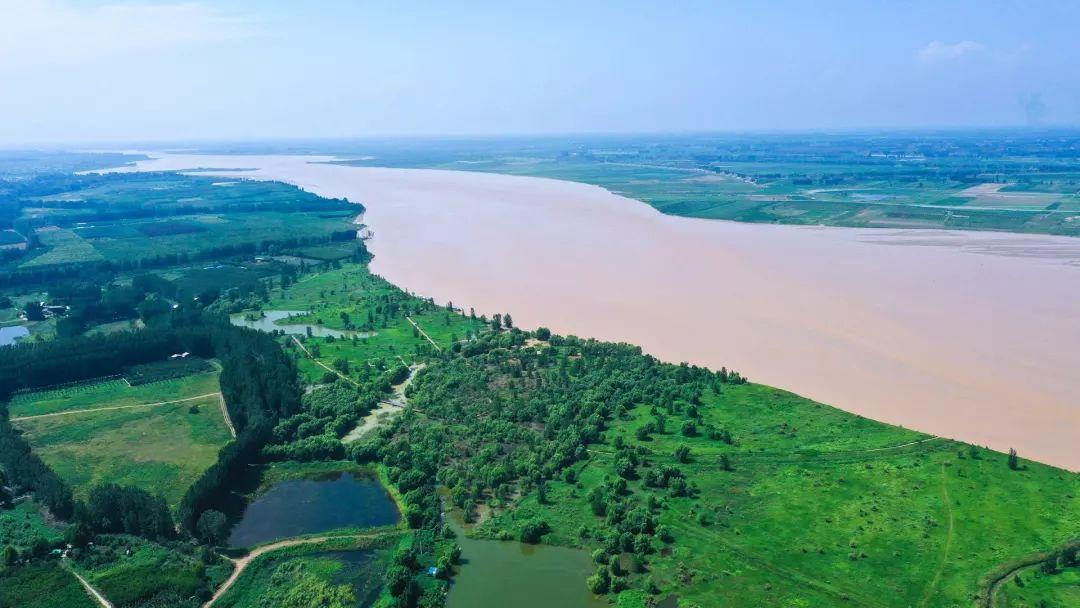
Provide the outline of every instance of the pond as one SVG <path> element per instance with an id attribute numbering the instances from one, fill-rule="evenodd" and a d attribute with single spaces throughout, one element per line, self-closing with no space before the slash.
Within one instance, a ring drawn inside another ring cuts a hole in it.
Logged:
<path id="1" fill-rule="evenodd" d="M 275 483 L 247 505 L 239 522 L 234 526 L 228 541 L 231 547 L 250 547 L 273 540 L 346 528 L 374 527 L 395 524 L 401 519 L 397 507 L 383 486 L 375 478 L 351 473 L 332 473 L 313 478 L 289 479 Z"/>
<path id="2" fill-rule="evenodd" d="M 250 313 L 237 313 L 229 316 L 233 325 L 247 327 L 267 332 L 280 331 L 290 335 L 305 336 L 310 328 L 312 336 L 317 337 L 333 336 L 335 338 L 343 338 L 350 339 L 354 337 L 361 338 L 372 337 L 375 333 L 332 329 L 321 325 L 301 323 L 278 323 L 278 321 L 287 320 L 292 316 L 305 315 L 308 311 L 284 310 L 262 311 L 263 317 L 255 319 L 246 318 Z"/>
<path id="3" fill-rule="evenodd" d="M 457 541 L 462 549 L 462 564 L 455 577 L 447 599 L 447 608 L 468 608 L 487 605 L 512 605 L 518 608 L 548 608 L 554 606 L 569 608 L 596 608 L 607 606 L 607 602 L 593 595 L 586 586 L 586 578 L 596 571 L 588 552 L 584 550 L 540 545 L 530 545 L 514 541 L 481 540 L 468 538 L 459 523 L 448 517 L 447 521 L 457 534 Z"/>
<path id="4" fill-rule="evenodd" d="M 20 340 L 29 335 L 29 331 L 25 326 L 19 325 L 0 327 L 0 346 L 4 346 L 16 344 Z"/>

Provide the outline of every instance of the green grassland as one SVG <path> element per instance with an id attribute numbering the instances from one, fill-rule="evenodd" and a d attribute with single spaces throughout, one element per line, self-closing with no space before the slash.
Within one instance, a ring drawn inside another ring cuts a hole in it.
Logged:
<path id="1" fill-rule="evenodd" d="M 98 608 L 98 604 L 92 600 L 75 577 L 55 562 L 39 562 L 6 570 L 0 569 L 0 607 L 9 608 Z"/>
<path id="2" fill-rule="evenodd" d="M 133 386 L 120 378 L 82 384 L 50 390 L 20 393 L 12 398 L 7 407 L 12 418 L 49 414 L 66 411 L 96 409 L 106 407 L 117 407 L 173 401 L 219 392 L 217 372 L 210 372 Z"/>
<path id="3" fill-rule="evenodd" d="M 1037 571 L 1020 575 L 1021 583 L 1011 582 L 1005 585 L 995 599 L 995 605 L 1004 608 L 1065 608 L 1073 606 L 1080 606 L 1080 568 L 1071 568 L 1055 574 L 1047 574 Z"/>
<path id="4" fill-rule="evenodd" d="M 346 539 L 289 547 L 268 553 L 256 558 L 230 589 L 215 605 L 224 608 L 254 608 L 273 605 L 301 605 L 305 606 L 330 605 L 369 606 L 378 598 L 383 583 L 382 576 L 390 557 L 389 552 L 396 540 L 395 535 L 390 534 L 374 539 Z"/>
<path id="5" fill-rule="evenodd" d="M 162 495 L 174 509 L 190 484 L 216 460 L 217 450 L 231 439 L 219 406 L 219 397 L 215 396 L 169 405 L 112 410 L 24 419 L 16 422 L 35 451 L 63 479 L 72 485 L 78 497 L 95 484 L 110 483 L 135 486 Z M 197 405 L 197 413 L 190 412 Z"/>

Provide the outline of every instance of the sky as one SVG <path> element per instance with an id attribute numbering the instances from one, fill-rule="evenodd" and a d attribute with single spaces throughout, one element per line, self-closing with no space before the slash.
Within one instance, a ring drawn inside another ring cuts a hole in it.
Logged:
<path id="1" fill-rule="evenodd" d="M 771 1 L 767 2 L 505 1 L 180 1 L 0 0 L 0 147 L 30 144 L 405 136 L 970 128 L 1080 125 L 1080 44 L 1075 43 L 1080 2 Z"/>

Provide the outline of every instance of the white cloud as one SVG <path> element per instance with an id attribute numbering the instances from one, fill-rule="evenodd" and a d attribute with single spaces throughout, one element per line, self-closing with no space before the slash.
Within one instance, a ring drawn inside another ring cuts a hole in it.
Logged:
<path id="1" fill-rule="evenodd" d="M 0 23 L 4 24 L 0 44 L 0 65 L 26 66 L 38 60 L 81 61 L 104 54 L 147 50 L 246 38 L 259 33 L 259 24 L 247 15 L 224 11 L 203 2 L 152 3 L 144 1 L 91 5 L 65 0 L 0 0 Z"/>
<path id="2" fill-rule="evenodd" d="M 954 60 L 966 55 L 983 51 L 985 46 L 977 42 L 967 40 L 955 43 L 944 43 L 935 40 L 918 50 L 917 56 L 921 61 L 932 63 Z"/>

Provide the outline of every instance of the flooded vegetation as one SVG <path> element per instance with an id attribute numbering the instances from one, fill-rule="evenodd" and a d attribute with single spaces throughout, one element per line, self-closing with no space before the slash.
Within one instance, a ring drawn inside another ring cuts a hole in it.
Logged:
<path id="1" fill-rule="evenodd" d="M 351 472 L 330 472 L 300 478 L 277 481 L 248 504 L 241 518 L 232 530 L 227 543 L 234 547 L 249 547 L 274 540 L 347 528 L 361 528 L 391 525 L 399 521 L 400 513 L 384 487 L 373 477 Z"/>
<path id="2" fill-rule="evenodd" d="M 361 338 L 369 337 L 374 334 L 367 332 L 339 330 L 317 324 L 299 323 L 289 323 L 289 319 L 307 314 L 307 311 L 284 310 L 269 310 L 255 312 L 237 313 L 230 316 L 230 320 L 234 325 L 241 326 L 268 332 L 279 331 L 288 335 L 343 338 L 350 339 L 354 337 Z"/>

